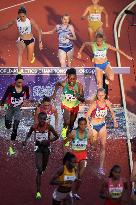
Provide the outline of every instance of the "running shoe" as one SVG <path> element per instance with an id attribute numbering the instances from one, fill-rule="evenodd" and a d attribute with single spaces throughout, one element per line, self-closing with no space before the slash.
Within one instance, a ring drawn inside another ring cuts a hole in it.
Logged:
<path id="1" fill-rule="evenodd" d="M 37 198 L 35 199 L 39 199 L 38 200 L 42 198 L 40 197 L 42 197 L 40 192 L 37 192 L 35 197 Z"/>
<path id="2" fill-rule="evenodd" d="M 105 174 L 105 173 L 103 168 L 99 168 L 98 171 L 98 175 L 104 176 Z"/>
<path id="3" fill-rule="evenodd" d="M 62 128 L 61 135 L 62 138 L 65 139 L 66 139 L 66 135 L 67 131 L 68 128 Z M 68 141 L 65 145 L 65 147 L 68 147 L 70 143 Z"/>
<path id="4" fill-rule="evenodd" d="M 14 153 L 16 153 L 14 149 L 10 146 L 8 152 L 9 155 L 12 156 L 16 154 Z"/>
<path id="5" fill-rule="evenodd" d="M 35 56 L 33 52 L 32 61 L 31 59 L 31 63 L 32 65 L 35 61 Z"/>
<path id="6" fill-rule="evenodd" d="M 73 193 L 73 198 L 76 200 L 81 200 L 82 199 L 76 192 L 74 195 Z"/>

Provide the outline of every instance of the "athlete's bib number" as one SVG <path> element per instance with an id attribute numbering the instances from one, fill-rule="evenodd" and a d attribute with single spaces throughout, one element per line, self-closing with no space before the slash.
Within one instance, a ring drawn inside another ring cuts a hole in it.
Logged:
<path id="1" fill-rule="evenodd" d="M 95 51 L 94 56 L 96 58 L 106 58 L 106 50 L 102 51 L 98 50 L 99 51 Z"/>
<path id="2" fill-rule="evenodd" d="M 123 187 L 119 187 L 121 188 L 110 188 L 109 190 L 110 194 L 112 197 L 113 198 L 120 198 L 122 194 L 123 190 Z"/>
<path id="3" fill-rule="evenodd" d="M 65 98 L 66 100 L 71 102 L 77 100 L 72 94 L 65 94 Z"/>
<path id="4" fill-rule="evenodd" d="M 106 117 L 107 113 L 107 110 L 96 110 L 95 118 L 102 118 Z"/>
<path id="5" fill-rule="evenodd" d="M 72 181 L 75 181 L 76 177 L 74 176 L 69 176 L 65 175 L 64 177 L 64 181 L 70 181 L 68 180 Z"/>
<path id="6" fill-rule="evenodd" d="M 43 140 L 48 140 L 48 132 L 42 133 L 40 133 L 36 132 L 36 140 L 40 142 L 45 141 Z"/>
<path id="7" fill-rule="evenodd" d="M 66 34 L 64 35 L 65 34 L 60 35 L 62 34 L 59 35 L 59 40 L 60 44 L 69 44 L 70 40 L 68 39 Z"/>
<path id="8" fill-rule="evenodd" d="M 90 14 L 89 16 L 89 20 L 92 21 L 101 21 L 101 14 Z"/>
<path id="9" fill-rule="evenodd" d="M 79 141 L 81 140 L 76 140 L 73 144 L 72 148 L 76 150 L 85 150 L 87 145 L 87 140 Z"/>
<path id="10" fill-rule="evenodd" d="M 11 104 L 15 107 L 16 107 L 22 104 L 23 102 L 23 97 L 18 98 L 12 97 L 11 98 Z"/>

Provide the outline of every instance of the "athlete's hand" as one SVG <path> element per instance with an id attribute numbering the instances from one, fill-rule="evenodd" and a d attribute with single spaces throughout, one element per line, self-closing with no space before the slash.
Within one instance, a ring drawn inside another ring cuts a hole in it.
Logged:
<path id="1" fill-rule="evenodd" d="M 128 60 L 133 60 L 135 59 L 130 56 L 127 56 Z"/>
<path id="2" fill-rule="evenodd" d="M 118 122 L 114 121 L 114 128 L 118 128 Z"/>
<path id="3" fill-rule="evenodd" d="M 43 41 L 39 42 L 39 49 L 42 50 L 43 49 L 43 45 L 42 42 Z"/>
<path id="4" fill-rule="evenodd" d="M 82 57 L 81 53 L 79 52 L 78 51 L 77 58 L 79 59 L 83 58 Z"/>

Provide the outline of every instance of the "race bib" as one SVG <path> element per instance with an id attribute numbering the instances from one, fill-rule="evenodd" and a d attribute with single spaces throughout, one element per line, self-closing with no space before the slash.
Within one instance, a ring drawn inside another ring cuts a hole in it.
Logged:
<path id="1" fill-rule="evenodd" d="M 71 102 L 72 101 L 78 100 L 71 94 L 65 94 L 65 98 L 66 100 Z"/>
<path id="2" fill-rule="evenodd" d="M 95 118 L 103 118 L 107 116 L 107 109 L 105 110 L 96 110 Z"/>
<path id="3" fill-rule="evenodd" d="M 76 177 L 77 176 L 69 176 L 65 175 L 64 177 L 64 181 L 70 181 L 68 180 L 72 181 L 75 181 Z"/>
<path id="4" fill-rule="evenodd" d="M 80 141 L 82 140 L 80 140 L 76 140 L 73 144 L 72 148 L 76 150 L 85 150 L 88 142 L 87 141 L 87 140 Z"/>
<path id="5" fill-rule="evenodd" d="M 99 14 L 90 14 L 88 19 L 91 21 L 101 21 L 101 14 L 97 13 Z"/>
<path id="6" fill-rule="evenodd" d="M 68 38 L 67 40 L 67 35 L 63 35 L 65 34 L 61 35 L 60 33 L 59 38 L 60 45 L 61 44 L 69 44 L 70 40 Z"/>
<path id="7" fill-rule="evenodd" d="M 18 98 L 12 97 L 11 98 L 11 105 L 12 103 L 13 107 L 16 107 L 22 104 L 24 99 L 23 98 L 23 97 Z"/>
<path id="8" fill-rule="evenodd" d="M 113 199 L 114 198 L 120 198 L 122 196 L 123 188 L 124 187 L 119 187 L 121 188 L 111 188 L 110 187 L 109 192 Z"/>
<path id="9" fill-rule="evenodd" d="M 36 132 L 36 140 L 40 142 L 45 141 L 43 140 L 48 140 L 48 132 L 42 133 Z"/>
<path id="10" fill-rule="evenodd" d="M 94 55 L 96 59 L 97 58 L 106 58 L 106 55 L 107 51 L 106 50 L 102 51 L 99 50 L 95 51 Z"/>

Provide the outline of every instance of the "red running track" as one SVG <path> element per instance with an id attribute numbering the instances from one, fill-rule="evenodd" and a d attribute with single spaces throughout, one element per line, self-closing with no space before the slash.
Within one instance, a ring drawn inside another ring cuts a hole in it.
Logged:
<path id="1" fill-rule="evenodd" d="M 43 198 L 39 203 L 34 200 L 35 184 L 35 178 L 34 159 L 33 152 L 29 150 L 27 151 L 22 151 L 21 145 L 18 144 L 18 148 L 19 152 L 17 158 L 9 160 L 6 155 L 7 142 L 1 140 L 0 148 L 1 152 L 0 157 L 0 174 L 1 178 L 0 189 L 0 205 L 31 205 L 38 204 L 42 205 L 45 204 L 51 204 L 51 196 L 53 188 L 48 185 L 49 180 L 57 164 L 55 160 L 58 153 L 57 149 L 51 158 L 51 159 L 46 173 L 43 178 L 42 188 Z M 52 0 L 48 1 L 38 0 L 26 5 L 29 16 L 33 18 L 41 26 L 42 30 L 51 30 L 56 24 L 60 22 L 60 16 L 65 13 L 69 13 L 75 28 L 78 40 L 75 44 L 75 56 L 73 66 L 91 65 L 90 60 L 88 60 L 88 52 L 83 54 L 84 60 L 80 62 L 76 57 L 77 52 L 83 41 L 88 40 L 87 25 L 86 21 L 80 21 L 80 17 L 86 7 L 90 4 L 90 0 L 75 0 L 71 2 L 64 0 L 62 5 L 59 0 Z M 89 160 L 89 165 L 87 169 L 83 184 L 81 188 L 81 194 L 84 199 L 76 204 L 95 205 L 100 205 L 104 203 L 99 198 L 99 192 L 100 180 L 95 175 L 95 171 L 98 167 L 98 153 L 92 153 L 92 160 Z M 129 174 L 128 157 L 126 141 L 122 139 L 123 140 L 108 140 L 107 145 L 105 166 L 107 174 L 112 165 L 116 164 L 120 164 L 123 170 L 123 175 L 129 179 Z M 17 37 L 17 31 L 15 27 L 14 27 L 0 33 L 0 66 L 16 66 L 16 60 L 17 52 L 15 44 Z M 44 49 L 41 53 L 39 50 L 36 44 L 36 62 L 34 66 L 60 66 L 57 57 L 57 39 L 55 35 L 53 36 L 49 36 L 43 37 Z M 108 11 L 110 20 L 110 28 L 106 30 L 106 37 L 108 42 L 114 45 L 113 24 L 117 15 L 124 7 L 126 5 L 132 1 L 128 0 L 119 0 L 109 1 L 103 0 L 102 3 Z M 121 59 L 122 66 L 131 66 L 132 70 L 130 76 L 124 76 L 125 84 L 125 89 L 128 109 L 136 114 L 136 109 L 134 105 L 136 98 L 134 75 L 134 71 L 132 67 L 132 63 L 128 62 L 123 56 Z M 121 103 L 119 83 L 117 75 L 114 82 L 110 85 L 110 98 L 113 103 Z M 0 12 L 0 25 L 3 24 L 16 17 L 18 7 L 17 7 Z M 120 47 L 129 54 L 130 54 L 129 44 L 126 29 L 128 24 L 126 20 L 125 21 L 121 35 L 120 43 Z M 132 47 L 133 57 L 135 57 L 136 51 L 135 41 L 134 37 L 135 33 L 135 29 L 131 27 L 131 31 L 130 38 Z M 13 0 L 13 1 L 0 2 L 0 9 L 22 2 Z M 109 51 L 109 59 L 114 67 L 116 65 L 115 53 Z M 23 66 L 30 66 L 26 61 L 26 53 L 23 58 Z"/>

